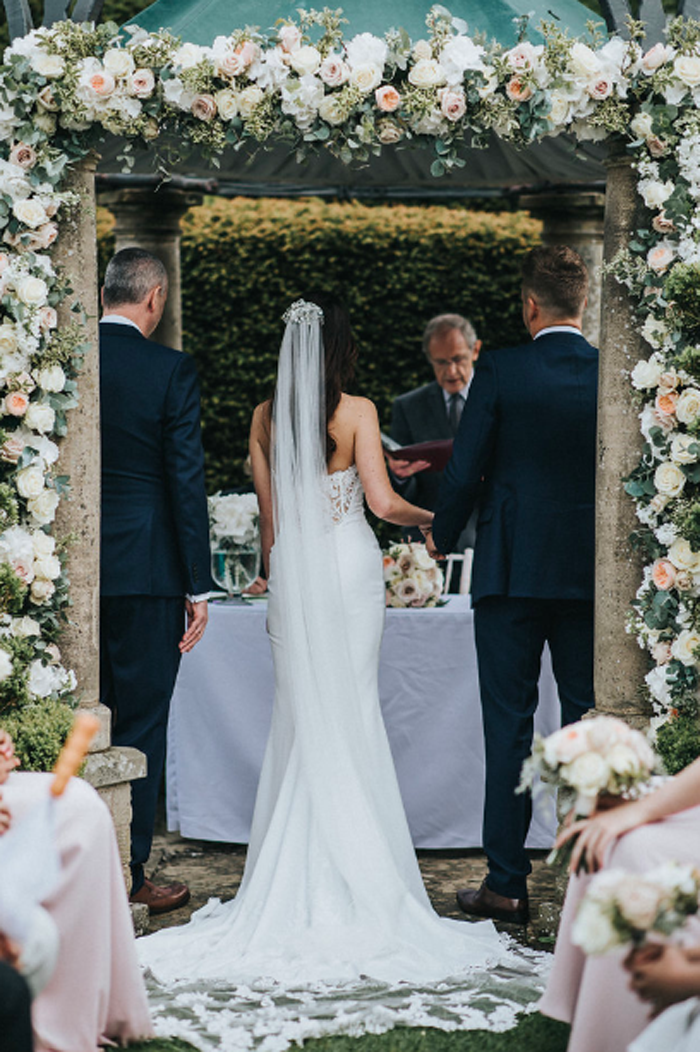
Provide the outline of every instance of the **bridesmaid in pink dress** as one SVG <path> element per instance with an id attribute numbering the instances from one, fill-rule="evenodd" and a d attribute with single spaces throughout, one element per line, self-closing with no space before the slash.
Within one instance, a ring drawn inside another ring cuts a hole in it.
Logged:
<path id="1" fill-rule="evenodd" d="M 538 1007 L 543 1014 L 572 1024 L 568 1052 L 623 1052 L 648 1024 L 649 1009 L 629 987 L 630 976 L 623 966 L 624 952 L 588 957 L 571 942 L 571 930 L 579 904 L 591 878 L 584 875 L 570 879 L 556 945 L 553 967 L 545 994 Z M 579 833 L 570 866 L 573 873 L 584 850 L 590 868 L 619 868 L 635 873 L 642 873 L 667 860 L 700 865 L 700 759 L 651 794 L 637 801 L 624 804 L 574 824 L 560 835 L 559 844 Z"/>
<path id="2" fill-rule="evenodd" d="M 145 989 L 136 957 L 132 924 L 112 820 L 106 805 L 88 783 L 73 777 L 63 796 L 56 801 L 56 832 L 61 870 L 60 881 L 43 905 L 54 919 L 60 933 L 60 947 L 54 975 L 32 1005 L 35 1052 L 98 1052 L 98 1045 L 111 1042 L 119 1043 L 153 1036 Z M 0 778 L 2 802 L 10 812 L 12 823 L 17 823 L 37 804 L 47 798 L 52 777 L 48 774 L 15 772 L 7 775 L 15 763 L 0 755 Z"/>

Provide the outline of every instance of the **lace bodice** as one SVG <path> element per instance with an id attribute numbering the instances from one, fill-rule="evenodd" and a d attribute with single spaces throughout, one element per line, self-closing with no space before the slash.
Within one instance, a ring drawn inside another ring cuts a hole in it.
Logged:
<path id="1" fill-rule="evenodd" d="M 334 472 L 328 475 L 326 481 L 326 488 L 329 500 L 332 523 L 339 525 L 353 519 L 364 517 L 364 492 L 356 465 L 352 465 L 346 469 Z"/>

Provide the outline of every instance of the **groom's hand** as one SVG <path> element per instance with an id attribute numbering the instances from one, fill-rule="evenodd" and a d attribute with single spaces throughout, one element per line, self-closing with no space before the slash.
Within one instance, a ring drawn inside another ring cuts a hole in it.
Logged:
<path id="1" fill-rule="evenodd" d="M 187 619 L 187 627 L 179 646 L 181 653 L 189 652 L 201 639 L 204 633 L 208 619 L 208 604 L 206 600 L 194 603 L 186 598 L 185 604 Z"/>
<path id="2" fill-rule="evenodd" d="M 421 527 L 420 529 L 424 536 L 426 546 L 428 553 L 434 560 L 439 561 L 443 560 L 447 557 L 440 553 L 436 547 L 433 539 L 431 527 Z"/>

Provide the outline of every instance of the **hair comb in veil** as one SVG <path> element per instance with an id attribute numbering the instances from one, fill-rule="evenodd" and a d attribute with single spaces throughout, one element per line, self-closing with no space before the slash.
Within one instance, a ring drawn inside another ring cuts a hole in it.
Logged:
<path id="1" fill-rule="evenodd" d="M 303 322 L 310 322 L 317 321 L 323 325 L 324 316 L 322 310 L 317 304 L 301 299 L 294 302 L 287 310 L 283 316 L 283 321 L 287 324 L 299 324 Z"/>

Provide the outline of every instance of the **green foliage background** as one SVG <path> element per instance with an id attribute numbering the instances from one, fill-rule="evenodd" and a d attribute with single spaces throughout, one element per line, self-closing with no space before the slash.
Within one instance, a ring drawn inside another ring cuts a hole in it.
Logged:
<path id="1" fill-rule="evenodd" d="M 104 22 L 112 21 L 119 25 L 123 24 L 137 13 L 150 5 L 154 0 L 106 0 L 103 8 L 102 15 L 99 21 Z M 29 0 L 29 5 L 35 27 L 42 24 L 44 5 L 43 0 Z M 0 11 L 0 50 L 4 49 L 9 43 L 9 39 L 6 20 L 3 7 Z"/>
<path id="2" fill-rule="evenodd" d="M 487 348 L 517 342 L 523 338 L 519 296 L 519 261 L 524 251 L 539 242 L 540 224 L 523 213 L 489 214 L 442 207 L 367 206 L 310 200 L 241 200 L 211 200 L 190 212 L 183 225 L 182 260 L 184 347 L 197 360 L 202 392 L 203 427 L 208 491 L 239 487 L 247 482 L 243 470 L 252 408 L 271 394 L 283 327 L 281 316 L 291 301 L 312 291 L 341 294 L 348 304 L 360 351 L 355 389 L 376 401 L 383 426 L 388 428 L 393 397 L 434 378 L 421 350 L 421 333 L 430 316 L 445 311 L 463 313 L 471 319 Z M 100 215 L 101 253 L 104 260 L 112 250 L 108 217 Z"/>

